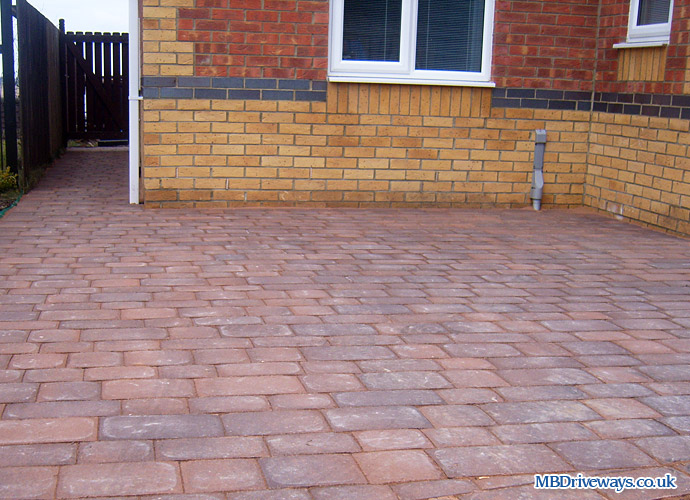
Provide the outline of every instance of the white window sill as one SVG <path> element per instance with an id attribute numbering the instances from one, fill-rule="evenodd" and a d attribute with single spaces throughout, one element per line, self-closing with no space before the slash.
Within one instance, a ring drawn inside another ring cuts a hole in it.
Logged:
<path id="1" fill-rule="evenodd" d="M 372 76 L 336 74 L 330 74 L 327 78 L 329 82 L 344 83 L 367 83 L 390 84 L 427 85 L 449 86 L 468 87 L 495 88 L 495 82 L 479 80 L 470 80 L 434 79 L 407 78 L 392 76 Z"/>
<path id="2" fill-rule="evenodd" d="M 613 47 L 615 49 L 643 48 L 648 48 L 661 47 L 669 45 L 669 40 L 659 40 L 657 41 L 629 41 L 621 43 L 614 44 Z"/>

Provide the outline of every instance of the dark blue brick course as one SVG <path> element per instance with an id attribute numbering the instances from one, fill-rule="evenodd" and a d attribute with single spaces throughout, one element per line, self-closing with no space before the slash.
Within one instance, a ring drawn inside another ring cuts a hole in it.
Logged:
<path id="1" fill-rule="evenodd" d="M 545 105 L 548 109 L 604 112 L 653 117 L 676 118 L 688 119 L 690 115 L 690 96 L 684 95 L 667 95 L 599 92 L 567 91 L 540 89 L 498 89 L 493 90 L 492 107 L 512 108 L 543 109 Z M 526 98 L 533 92 L 536 98 Z"/>
<path id="2" fill-rule="evenodd" d="M 160 98 L 171 98 L 186 99 L 190 99 L 194 97 L 194 89 L 188 88 L 160 88 Z"/>
<path id="3" fill-rule="evenodd" d="M 302 90 L 310 90 L 310 82 L 306 80 L 280 80 L 278 83 L 278 89 Z"/>
<path id="4" fill-rule="evenodd" d="M 274 79 L 259 79 L 247 78 L 244 82 L 245 88 L 250 89 L 277 89 L 277 81 Z"/>
<path id="5" fill-rule="evenodd" d="M 194 94 L 195 98 L 202 99 L 227 99 L 227 95 L 228 91 L 220 89 L 200 88 L 194 88 Z"/>
<path id="6" fill-rule="evenodd" d="M 270 100 L 289 101 L 293 101 L 295 98 L 294 92 L 289 90 L 262 90 L 262 100 Z"/>
<path id="7" fill-rule="evenodd" d="M 231 89 L 227 91 L 229 99 L 239 99 L 256 100 L 260 100 L 261 96 L 261 90 L 239 89 Z"/>
<path id="8" fill-rule="evenodd" d="M 211 86 L 211 78 L 205 77 L 178 77 L 178 87 L 204 88 L 207 88 Z"/>

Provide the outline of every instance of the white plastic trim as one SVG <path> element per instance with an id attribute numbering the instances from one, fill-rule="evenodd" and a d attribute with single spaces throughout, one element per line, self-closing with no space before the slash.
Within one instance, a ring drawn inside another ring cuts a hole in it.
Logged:
<path id="1" fill-rule="evenodd" d="M 628 31 L 626 43 L 631 44 L 638 44 L 633 46 L 640 47 L 644 46 L 639 44 L 647 44 L 646 47 L 660 46 L 658 45 L 650 45 L 648 44 L 658 43 L 662 45 L 667 45 L 670 41 L 670 35 L 674 2 L 671 0 L 669 8 L 669 21 L 665 23 L 638 26 L 637 21 L 639 12 L 640 0 L 630 0 L 630 5 Z M 614 46 L 614 48 L 622 48 L 620 47 Z"/>
<path id="2" fill-rule="evenodd" d="M 409 78 L 386 75 L 339 74 L 330 74 L 327 78 L 329 82 L 344 83 L 368 83 L 391 84 L 426 85 L 453 86 L 460 86 L 483 87 L 492 88 L 497 85 L 493 82 L 489 81 L 450 79 Z"/>
<path id="3" fill-rule="evenodd" d="M 399 62 L 352 61 L 342 60 L 343 40 L 344 0 L 330 0 L 328 81 L 335 82 L 410 84 L 492 87 L 496 85 L 490 81 L 493 46 L 493 34 L 495 10 L 495 0 L 486 0 L 485 8 L 482 55 L 482 72 L 423 71 L 414 69 L 414 59 L 416 48 L 417 0 L 402 0 L 401 53 Z"/>
<path id="4" fill-rule="evenodd" d="M 139 117 L 141 96 L 140 95 L 140 50 L 139 27 L 139 11 L 138 0 L 129 0 L 129 204 L 138 204 L 140 195 L 139 191 L 140 177 L 140 128 Z"/>
<path id="5" fill-rule="evenodd" d="M 614 44 L 613 47 L 615 49 L 640 48 L 648 48 L 661 47 L 665 46 L 670 43 L 666 41 L 655 41 L 653 42 L 626 42 Z"/>

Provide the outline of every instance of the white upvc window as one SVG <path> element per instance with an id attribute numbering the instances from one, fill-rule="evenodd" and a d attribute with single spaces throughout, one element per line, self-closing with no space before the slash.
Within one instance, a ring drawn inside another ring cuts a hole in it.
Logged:
<path id="1" fill-rule="evenodd" d="M 495 0 L 330 0 L 329 63 L 328 77 L 330 81 L 490 86 L 492 45 Z"/>
<path id="2" fill-rule="evenodd" d="M 670 40 L 671 25 L 673 6 L 673 0 L 631 0 L 627 40 L 628 44 L 659 45 L 668 44 Z"/>

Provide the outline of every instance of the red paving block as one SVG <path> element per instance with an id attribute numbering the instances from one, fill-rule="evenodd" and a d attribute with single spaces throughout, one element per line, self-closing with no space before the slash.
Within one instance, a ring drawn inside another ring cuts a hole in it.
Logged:
<path id="1" fill-rule="evenodd" d="M 124 352 L 124 365 L 158 366 L 177 365 L 184 365 L 191 364 L 193 360 L 191 353 L 187 351 L 172 351 L 158 350 L 154 351 Z"/>
<path id="2" fill-rule="evenodd" d="M 573 469 L 550 449 L 542 445 L 502 445 L 500 446 L 481 446 L 461 448 L 448 448 L 435 450 L 430 453 L 447 475 L 452 478 L 459 478 L 477 476 L 508 475 L 533 473 L 566 472 Z"/>
<path id="3" fill-rule="evenodd" d="M 84 371 L 84 379 L 94 381 L 125 379 L 129 379 L 152 378 L 156 376 L 156 370 L 152 367 L 135 367 L 115 366 L 113 367 L 101 367 L 89 368 Z"/>
<path id="4" fill-rule="evenodd" d="M 375 391 L 369 390 L 369 391 L 337 393 L 332 395 L 340 407 L 363 406 L 397 406 L 426 405 L 443 404 L 444 400 L 434 391 L 428 390 L 407 390 Z"/>
<path id="5" fill-rule="evenodd" d="M 492 432 L 505 444 L 519 443 L 523 444 L 556 442 L 563 441 L 576 441 L 593 440 L 597 439 L 597 435 L 590 431 L 581 424 L 569 422 L 561 423 L 542 423 L 519 425 L 511 425 L 497 426 L 492 428 Z M 597 424 L 606 422 L 593 422 L 585 425 Z"/>
<path id="6" fill-rule="evenodd" d="M 313 500 L 313 498 L 307 489 L 297 489 L 289 488 L 287 489 L 269 490 L 251 491 L 247 491 L 235 493 L 229 493 L 227 497 L 230 500 Z M 204 496 L 199 498 L 199 500 L 225 500 L 226 496 L 222 495 L 217 497 L 213 496 Z"/>
<path id="7" fill-rule="evenodd" d="M 511 385 L 522 386 L 561 385 L 572 385 L 589 384 L 597 382 L 595 378 L 587 373 L 583 370 L 570 368 L 555 368 L 551 369 L 530 369 L 500 370 L 496 373 Z"/>
<path id="8" fill-rule="evenodd" d="M 418 450 L 398 450 L 392 451 L 367 452 L 353 455 L 370 483 L 377 484 L 397 483 L 440 479 L 444 477 L 442 473 L 425 452 Z"/>
<path id="9" fill-rule="evenodd" d="M 338 486 L 322 488 L 315 488 L 311 490 L 314 500 L 349 500 L 353 499 L 364 500 L 396 500 L 398 498 L 388 486 L 374 485 L 354 485 L 352 486 Z"/>
<path id="10" fill-rule="evenodd" d="M 588 406 L 604 417 L 610 419 L 633 418 L 658 418 L 662 416 L 653 409 L 634 399 L 616 398 L 608 399 L 594 399 L 582 401 Z"/>
<path id="11" fill-rule="evenodd" d="M 172 379 L 141 379 L 137 380 L 118 380 L 104 381 L 102 385 L 102 399 L 126 399 L 156 397 L 191 397 L 195 395 L 194 383 L 188 380 Z"/>
<path id="12" fill-rule="evenodd" d="M 129 440 L 127 441 L 103 441 L 87 443 L 82 443 L 79 449 L 78 462 L 83 464 L 88 463 L 110 463 L 139 462 L 148 462 L 154 460 L 153 445 L 151 441 L 139 441 Z"/>
<path id="13" fill-rule="evenodd" d="M 46 354 L 20 354 L 13 356 L 8 366 L 11 369 L 29 369 L 56 368 L 65 366 L 67 355 L 63 354 L 56 354 L 48 353 Z"/>
<path id="14" fill-rule="evenodd" d="M 160 462 L 138 462 L 136 463 L 90 464 L 66 466 L 61 469 L 57 490 L 57 498 L 71 498 L 94 497 L 179 493 L 183 490 L 176 465 Z"/>
<path id="15" fill-rule="evenodd" d="M 60 443 L 58 444 L 16 445 L 4 446 L 0 446 L 0 467 L 15 467 L 74 464 L 76 462 L 77 444 Z"/>
<path id="16" fill-rule="evenodd" d="M 328 454 L 329 453 L 351 453 L 361 451 L 353 437 L 348 434 L 336 433 L 317 433 L 315 434 L 304 434 L 273 436 L 267 436 L 266 441 L 273 456 L 282 455 Z"/>
<path id="17" fill-rule="evenodd" d="M 67 365 L 70 367 L 82 368 L 103 367 L 117 366 L 122 365 L 123 356 L 119 353 L 111 352 L 85 352 L 81 353 L 75 353 L 69 356 Z"/>
<path id="18" fill-rule="evenodd" d="M 186 400 L 181 398 L 148 398 L 144 399 L 133 399 L 123 401 L 121 406 L 123 415 L 176 415 L 188 413 Z"/>
<path id="19" fill-rule="evenodd" d="M 387 359 L 396 358 L 395 354 L 389 349 L 383 346 L 333 346 L 329 347 L 305 347 L 302 351 L 308 361 L 358 361 L 374 359 Z"/>
<path id="20" fill-rule="evenodd" d="M 437 448 L 449 448 L 461 446 L 471 446 L 501 444 L 500 442 L 487 428 L 477 427 L 456 427 L 452 428 L 425 429 L 424 432 Z"/>
<path id="21" fill-rule="evenodd" d="M 590 422 L 585 425 L 594 431 L 601 437 L 607 439 L 623 439 L 636 437 L 657 436 L 664 436 L 675 435 L 675 432 L 669 427 L 655 420 L 647 419 L 624 419 L 620 420 L 613 420 Z"/>
<path id="22" fill-rule="evenodd" d="M 587 398 L 587 394 L 574 386 L 568 385 L 550 385 L 548 386 L 507 387 L 495 388 L 495 391 L 506 401 L 538 401 L 561 400 L 570 400 L 583 399 Z"/>
<path id="23" fill-rule="evenodd" d="M 307 455 L 309 456 L 277 457 L 261 459 L 260 463 L 268 484 L 269 488 L 294 487 L 307 487 L 333 485 L 343 485 L 362 484 L 367 482 L 352 457 L 345 455 Z"/>
<path id="24" fill-rule="evenodd" d="M 271 407 L 277 410 L 282 409 L 318 409 L 331 408 L 336 405 L 329 395 L 323 394 L 289 394 L 287 395 L 278 395 L 269 397 Z"/>
<path id="25" fill-rule="evenodd" d="M 375 390 L 397 390 L 420 389 L 441 389 L 451 387 L 451 383 L 439 374 L 434 372 L 421 372 L 415 371 L 413 372 L 381 373 L 367 373 L 360 375 L 360 379 L 368 389 Z"/>
<path id="26" fill-rule="evenodd" d="M 471 482 L 462 480 L 437 480 L 435 481 L 423 481 L 392 486 L 400 500 L 426 500 L 433 497 L 439 499 L 446 498 L 450 499 L 459 498 L 454 495 L 460 495 L 471 492 L 475 487 Z"/>
<path id="27" fill-rule="evenodd" d="M 0 497 L 168 498 L 172 500 L 280 500 L 476 498 L 552 498 L 533 489 L 533 473 L 587 471 L 606 474 L 660 475 L 667 463 L 689 461 L 685 436 L 690 428 L 688 312 L 687 245 L 681 240 L 591 214 L 567 211 L 530 212 L 482 210 L 149 210 L 126 204 L 126 151 L 72 151 L 57 161 L 37 187 L 0 220 L 4 243 L 0 267 L 6 271 L 0 290 Z M 690 492 L 690 479 L 678 465 L 679 494 Z M 564 498 L 602 498 L 597 492 L 562 493 Z"/>
<path id="28" fill-rule="evenodd" d="M 429 448 L 434 447 L 424 434 L 417 430 L 409 429 L 387 429 L 385 430 L 375 430 L 358 432 L 354 435 L 364 451 L 378 451 L 402 449 L 414 449 Z"/>
<path id="29" fill-rule="evenodd" d="M 622 441 L 603 440 L 595 441 L 573 442 L 556 443 L 551 446 L 554 450 L 576 467 L 579 471 L 592 470 L 618 469 L 651 466 L 655 466 L 656 462 L 652 458 L 630 443 Z"/>
<path id="30" fill-rule="evenodd" d="M 60 417 L 96 417 L 114 415 L 119 414 L 121 407 L 118 401 L 108 401 L 97 400 L 93 401 L 59 401 L 38 403 L 16 404 L 8 405 L 4 413 L 4 417 L 8 419 L 26 419 Z"/>
<path id="31" fill-rule="evenodd" d="M 480 407 L 499 424 L 537 423 L 544 422 L 577 421 L 597 420 L 601 418 L 598 414 L 579 402 L 571 401 L 539 401 L 541 402 L 499 403 L 489 403 Z"/>
<path id="32" fill-rule="evenodd" d="M 263 363 L 242 363 L 214 365 L 219 377 L 276 375 L 296 375 L 301 373 L 302 369 L 298 363 L 290 362 L 267 362 Z M 197 377 L 200 378 L 208 378 L 206 377 Z"/>
<path id="33" fill-rule="evenodd" d="M 488 415 L 478 408 L 467 405 L 440 405 L 427 407 L 421 410 L 425 417 L 431 422 L 434 427 L 439 428 L 470 426 L 481 426 L 492 425 L 494 422 Z"/>
<path id="34" fill-rule="evenodd" d="M 195 381 L 199 396 L 228 396 L 251 395 L 268 395 L 290 393 L 298 393 L 305 392 L 303 386 L 296 377 L 288 376 L 248 376 L 246 377 L 229 377 L 209 379 L 199 379 Z"/>
<path id="35" fill-rule="evenodd" d="M 444 376 L 456 387 L 460 387 L 464 388 L 469 387 L 500 387 L 509 385 L 507 382 L 493 372 L 486 370 L 451 370 L 444 372 Z"/>
<path id="36" fill-rule="evenodd" d="M 197 364 L 202 365 L 219 365 L 233 363 L 243 363 L 249 361 L 249 358 L 244 350 L 240 349 L 203 349 L 194 352 L 194 359 Z"/>
<path id="37" fill-rule="evenodd" d="M 243 458 L 255 458 L 268 456 L 268 450 L 262 439 L 257 437 L 217 437 L 213 438 L 167 439 L 156 441 L 156 457 L 165 460 L 191 460 L 214 459 Z"/>
<path id="38" fill-rule="evenodd" d="M 0 403 L 17 403 L 35 401 L 39 386 L 38 384 L 16 383 L 2 383 L 0 386 Z M 16 377 L 12 376 L 11 380 L 16 380 Z"/>
<path id="39" fill-rule="evenodd" d="M 253 396 L 232 396 L 228 397 L 209 397 L 193 398 L 188 400 L 191 413 L 220 413 L 251 412 L 269 410 L 270 406 L 268 400 L 263 397 Z"/>
<path id="40" fill-rule="evenodd" d="M 32 498 L 54 498 L 54 493 L 56 488 L 58 473 L 58 467 L 5 467 L 0 469 L 0 497 L 9 499 Z"/>
<path id="41" fill-rule="evenodd" d="M 228 435 L 263 435 L 328 431 L 328 427 L 322 415 L 318 411 L 299 410 L 228 414 L 221 417 Z"/>
<path id="42" fill-rule="evenodd" d="M 173 366 L 164 366 L 158 367 L 157 371 L 161 377 L 169 379 L 177 378 L 186 379 L 207 378 L 213 376 L 217 373 L 215 367 L 210 365 L 175 365 Z"/>
<path id="43" fill-rule="evenodd" d="M 307 390 L 312 393 L 334 392 L 345 391 L 356 391 L 364 389 L 364 387 L 357 377 L 351 374 L 314 374 L 301 377 L 301 381 Z"/>
<path id="44" fill-rule="evenodd" d="M 120 416 L 108 417 L 101 419 L 100 428 L 100 436 L 104 439 L 160 439 L 219 436 L 223 435 L 222 425 L 219 417 L 215 415 L 152 415 L 150 416 Z"/>
<path id="45" fill-rule="evenodd" d="M 355 431 L 360 430 L 422 428 L 433 427 L 417 408 L 406 406 L 390 406 L 385 407 L 340 408 L 325 410 L 324 412 L 329 423 L 335 431 Z"/>
<path id="46" fill-rule="evenodd" d="M 17 444 L 50 443 L 92 441 L 96 439 L 97 423 L 95 418 L 76 418 L 41 419 L 13 420 L 0 421 L 0 444 Z"/>
<path id="47" fill-rule="evenodd" d="M 95 400 L 99 398 L 101 393 L 101 387 L 99 383 L 95 382 L 52 382 L 42 384 L 38 393 L 37 401 L 66 401 L 89 400 Z"/>
<path id="48" fill-rule="evenodd" d="M 181 463 L 181 469 L 186 491 L 192 493 L 215 492 L 226 492 L 242 490 L 263 489 L 265 485 L 261 472 L 256 461 L 243 459 L 227 459 L 223 460 L 197 460 Z"/>

